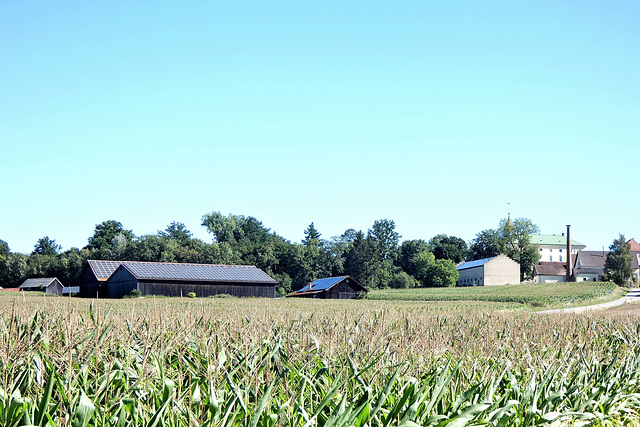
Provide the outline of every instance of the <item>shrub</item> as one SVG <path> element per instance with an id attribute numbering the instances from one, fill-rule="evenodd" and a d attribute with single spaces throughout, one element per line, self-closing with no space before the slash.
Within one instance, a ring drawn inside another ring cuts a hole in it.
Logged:
<path id="1" fill-rule="evenodd" d="M 415 278 L 405 272 L 401 272 L 395 275 L 394 275 L 389 284 L 391 288 L 398 289 L 413 288 L 417 286 L 417 282 Z"/>
<path id="2" fill-rule="evenodd" d="M 140 291 L 137 289 L 132 289 L 129 294 L 124 297 L 125 298 L 139 298 L 142 296 L 141 291 Z"/>

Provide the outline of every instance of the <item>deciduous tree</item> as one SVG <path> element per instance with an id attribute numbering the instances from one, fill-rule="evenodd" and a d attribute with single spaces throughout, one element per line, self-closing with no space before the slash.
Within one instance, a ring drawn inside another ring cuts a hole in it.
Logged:
<path id="1" fill-rule="evenodd" d="M 369 235 L 377 250 L 380 260 L 383 261 L 387 260 L 392 262 L 396 260 L 398 255 L 399 241 L 401 237 L 400 234 L 395 231 L 395 221 L 384 219 L 375 221 L 371 230 L 369 230 Z"/>
<path id="2" fill-rule="evenodd" d="M 38 254 L 39 255 L 54 256 L 58 254 L 62 247 L 62 246 L 56 243 L 55 239 L 51 239 L 47 236 L 39 239 L 33 250 L 31 254 L 34 255 Z"/>
<path id="3" fill-rule="evenodd" d="M 619 285 L 624 285 L 632 278 L 632 258 L 629 245 L 626 241 L 624 235 L 620 234 L 618 239 L 615 239 L 609 247 L 610 251 L 605 262 L 604 270 L 606 279 L 610 280 Z"/>
<path id="4" fill-rule="evenodd" d="M 445 234 L 438 234 L 429 240 L 429 249 L 434 255 L 436 259 L 447 259 L 451 260 L 456 264 L 461 262 L 467 258 L 468 254 L 468 247 L 466 241 L 456 236 L 448 236 Z"/>
<path id="5" fill-rule="evenodd" d="M 93 235 L 88 240 L 88 245 L 84 248 L 91 250 L 112 250 L 114 243 L 114 238 L 121 234 L 123 239 L 128 242 L 132 241 L 134 237 L 133 231 L 124 229 L 123 225 L 119 221 L 109 220 L 96 225 Z"/>

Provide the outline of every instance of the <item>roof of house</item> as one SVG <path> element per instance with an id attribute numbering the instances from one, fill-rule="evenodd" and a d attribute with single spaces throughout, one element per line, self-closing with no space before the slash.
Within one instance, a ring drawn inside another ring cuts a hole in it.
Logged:
<path id="1" fill-rule="evenodd" d="M 330 288 L 338 283 L 344 279 L 345 279 L 349 276 L 341 276 L 337 277 L 333 277 L 329 278 L 318 279 L 310 283 L 302 288 L 296 292 L 298 293 L 311 291 L 316 292 L 326 290 Z"/>
<path id="2" fill-rule="evenodd" d="M 278 283 L 263 271 L 255 266 L 179 263 L 128 261 L 89 260 L 88 263 L 98 280 L 105 281 L 122 265 L 136 278 L 142 280 L 178 280 L 201 281 L 234 282 L 243 283 Z"/>
<path id="3" fill-rule="evenodd" d="M 33 278 L 31 279 L 27 279 L 23 284 L 19 286 L 19 289 L 26 289 L 41 288 L 39 287 L 45 288 L 52 284 L 55 281 L 57 281 L 57 278 Z"/>
<path id="4" fill-rule="evenodd" d="M 627 243 L 629 244 L 631 253 L 632 252 L 640 252 L 640 244 L 637 243 L 634 238 L 631 238 Z"/>
<path id="5" fill-rule="evenodd" d="M 484 265 L 485 264 L 490 261 L 497 257 L 489 257 L 491 258 L 487 258 L 478 260 L 464 262 L 460 264 L 456 267 L 457 270 L 461 270 L 473 268 Z"/>
<path id="6" fill-rule="evenodd" d="M 580 268 L 594 268 L 603 269 L 609 252 L 607 251 L 583 251 L 578 252 L 576 263 L 576 267 L 580 262 Z M 638 254 L 632 254 L 632 269 L 638 269 L 640 264 L 640 260 Z"/>
<path id="7" fill-rule="evenodd" d="M 106 281 L 117 269 L 122 263 L 122 261 L 98 260 L 88 260 L 88 264 L 95 276 L 99 281 Z"/>
<path id="8" fill-rule="evenodd" d="M 534 271 L 533 275 L 558 276 L 566 276 L 566 263 L 560 262 L 542 262 L 539 264 L 534 266 Z"/>
<path id="9" fill-rule="evenodd" d="M 362 290 L 366 291 L 366 288 L 359 283 L 354 279 L 349 276 L 338 276 L 340 277 L 335 277 L 318 279 L 310 283 L 299 290 L 294 292 L 289 295 L 311 294 L 320 292 L 325 291 L 336 285 L 344 280 L 348 282 L 350 280 L 358 287 L 362 288 Z"/>
<path id="10" fill-rule="evenodd" d="M 560 246 L 565 247 L 567 240 L 565 236 L 561 235 L 550 235 L 538 234 L 530 235 L 530 243 L 535 244 L 549 246 Z M 571 243 L 572 247 L 578 249 L 586 247 L 586 245 L 580 243 L 572 239 L 571 238 Z"/>

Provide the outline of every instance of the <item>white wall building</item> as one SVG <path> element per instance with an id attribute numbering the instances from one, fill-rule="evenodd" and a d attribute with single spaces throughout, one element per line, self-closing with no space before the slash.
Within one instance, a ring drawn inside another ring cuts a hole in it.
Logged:
<path id="1" fill-rule="evenodd" d="M 497 255 L 499 256 L 484 259 L 466 262 L 458 265 L 456 268 L 459 274 L 457 286 L 493 286 L 511 284 L 520 284 L 520 265 L 505 255 Z"/>
<path id="2" fill-rule="evenodd" d="M 539 245 L 541 258 L 540 257 L 540 262 L 567 262 L 567 258 L 566 247 L 567 239 L 564 234 L 558 235 L 547 235 L 539 234 L 530 236 L 531 243 Z M 586 248 L 586 246 L 572 239 L 571 242 L 571 249 L 572 255 L 576 255 L 580 251 Z"/>

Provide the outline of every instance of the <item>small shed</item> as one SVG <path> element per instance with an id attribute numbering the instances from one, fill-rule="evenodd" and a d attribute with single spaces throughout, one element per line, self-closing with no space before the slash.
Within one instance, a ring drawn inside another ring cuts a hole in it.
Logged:
<path id="1" fill-rule="evenodd" d="M 71 296 L 76 296 L 79 292 L 80 289 L 79 286 L 73 286 L 69 287 L 64 287 L 61 294 Z"/>
<path id="2" fill-rule="evenodd" d="M 493 286 L 511 284 L 520 284 L 520 265 L 505 255 L 502 254 L 497 256 L 478 260 L 470 261 L 459 264 L 456 268 L 459 274 L 457 286 Z"/>
<path id="3" fill-rule="evenodd" d="M 319 279 L 312 282 L 305 286 L 301 289 L 286 296 L 289 297 L 302 297 L 309 298 L 332 299 L 354 299 L 359 292 L 368 292 L 368 290 L 356 280 L 348 276 L 335 277 Z"/>
<path id="4" fill-rule="evenodd" d="M 31 279 L 27 279 L 23 284 L 19 286 L 20 291 L 40 291 L 44 292 L 48 294 L 57 295 L 62 295 L 63 287 L 60 281 L 56 278 L 33 278 Z"/>

